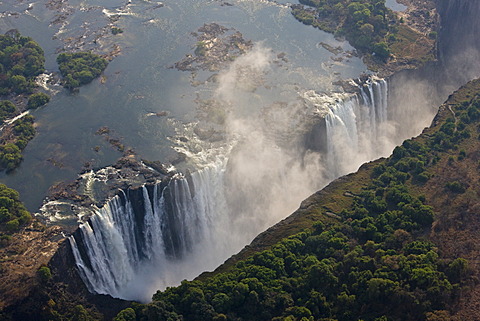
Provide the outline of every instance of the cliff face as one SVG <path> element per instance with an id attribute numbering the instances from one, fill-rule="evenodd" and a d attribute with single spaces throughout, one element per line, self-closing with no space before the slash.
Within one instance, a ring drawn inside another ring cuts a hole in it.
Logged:
<path id="1" fill-rule="evenodd" d="M 455 52 L 465 48 L 469 48 L 480 49 L 480 44 L 476 36 L 480 28 L 480 19 L 478 19 L 478 15 L 480 12 L 480 2 L 468 0 L 438 0 L 438 11 L 441 17 L 442 28 L 440 36 L 442 41 L 440 44 L 442 54 L 446 56 L 455 55 Z"/>
<path id="2" fill-rule="evenodd" d="M 12 263 L 7 268 L 14 271 L 19 259 L 29 257 L 35 262 L 22 274 L 2 274 L 3 284 L 9 284 L 0 291 L 3 296 L 0 302 L 5 306 L 15 303 L 22 302 L 12 307 L 23 309 L 18 314 L 19 318 L 30 317 L 36 313 L 33 309 L 25 312 L 26 307 L 41 307 L 35 301 L 56 305 L 61 302 L 48 303 L 50 299 L 55 300 L 55 296 L 63 297 L 65 305 L 83 304 L 91 307 L 95 306 L 102 312 L 110 316 L 126 304 L 122 301 L 89 294 L 74 267 L 74 263 L 68 243 L 64 243 L 59 247 L 57 239 L 47 231 L 31 238 L 32 244 L 20 242 L 19 257 L 10 256 Z M 480 252 L 478 248 L 480 241 L 476 235 L 477 228 L 480 224 L 475 215 L 478 208 L 477 197 L 474 191 L 478 184 L 476 176 L 469 168 L 476 168 L 479 158 L 475 144 L 465 148 L 468 157 L 461 163 L 449 164 L 447 160 L 443 160 L 436 171 L 443 174 L 433 179 L 424 188 L 430 193 L 428 199 L 437 209 L 440 217 L 430 233 L 436 240 L 445 257 L 453 258 L 461 255 L 471 260 L 474 270 L 478 272 L 479 268 L 476 264 L 476 258 Z M 442 28 L 440 34 L 439 50 L 443 65 L 448 71 L 443 74 L 456 79 L 455 83 L 464 82 L 480 74 L 480 44 L 475 37 L 479 32 L 480 1 L 464 0 L 438 0 L 438 10 L 441 17 Z M 337 220 L 342 205 L 350 202 L 352 190 L 368 181 L 372 164 L 366 164 L 357 174 L 345 177 L 333 183 L 326 189 L 317 193 L 302 203 L 301 209 L 285 220 L 261 235 L 239 255 L 229 260 L 232 262 L 268 247 L 283 238 L 311 225 L 318 217 L 326 215 L 329 220 Z M 454 195 L 450 198 L 444 198 L 443 187 L 447 181 L 458 180 L 471 180 L 471 193 L 462 196 Z M 475 307 L 475 298 L 480 296 L 480 289 L 475 288 L 470 297 L 465 295 L 459 305 L 459 315 L 472 320 L 480 318 Z M 49 260 L 54 277 L 47 286 L 47 292 L 39 288 L 35 273 L 42 264 L 47 264 Z M 450 113 L 445 107 L 438 116 L 447 118 Z M 448 212 L 454 208 L 449 206 L 449 202 L 454 202 L 457 206 L 453 216 Z M 34 251 L 20 251 L 26 246 Z M 223 266 L 218 270 L 224 270 L 228 266 Z M 42 257 L 35 254 L 46 253 Z M 310 142 L 316 146 L 319 142 Z"/>
<path id="3" fill-rule="evenodd" d="M 399 131 L 406 131 L 402 137 L 414 136 L 418 134 L 417 130 L 428 125 L 425 120 L 431 119 L 436 112 L 437 107 L 447 99 L 448 95 L 469 81 L 480 76 L 480 43 L 477 38 L 480 33 L 480 2 L 465 0 L 436 0 L 437 12 L 440 18 L 440 28 L 438 32 L 437 52 L 438 60 L 428 63 L 420 68 L 412 70 L 404 70 L 396 73 L 389 78 L 389 103 L 390 117 L 400 121 L 405 124 Z M 408 4 L 421 1 L 399 1 Z M 431 107 L 419 109 L 418 105 Z"/>
<path id="4" fill-rule="evenodd" d="M 21 278 L 21 282 L 10 282 L 5 295 L 9 297 L 3 302 L 7 305 L 4 318 L 15 320 L 47 320 L 74 317 L 79 317 L 86 311 L 94 320 L 111 319 L 123 308 L 128 306 L 129 302 L 104 295 L 96 295 L 89 292 L 78 274 L 69 242 L 62 242 L 63 238 L 60 228 L 55 227 L 47 230 L 44 236 L 37 236 L 35 243 L 31 244 L 31 251 L 37 253 L 39 244 L 43 246 L 43 266 L 48 264 L 52 277 L 48 280 L 43 280 L 37 276 L 38 264 L 31 264 L 32 271 L 27 275 Z M 36 259 L 36 254 L 23 255 L 32 259 Z"/>
<path id="5" fill-rule="evenodd" d="M 34 223 L 32 223 L 22 231 L 13 235 L 12 240 L 8 247 L 0 248 L 1 265 L 0 266 L 0 311 L 4 308 L 21 301 L 31 294 L 38 285 L 37 272 L 40 266 L 47 264 L 51 258 L 56 252 L 59 246 L 59 241 L 63 239 L 60 228 L 56 227 L 45 229 Z"/>
<path id="6" fill-rule="evenodd" d="M 212 273 L 205 273 L 196 280 L 155 294 L 153 302 L 145 306 L 144 310 L 136 309 L 138 317 L 157 309 L 153 314 L 160 318 L 172 315 L 189 320 L 198 320 L 200 315 L 211 315 L 213 319 L 254 320 L 289 319 L 298 320 L 305 315 L 320 319 L 350 320 L 354 319 L 377 320 L 381 317 L 396 320 L 479 320 L 480 284 L 480 266 L 478 262 L 480 248 L 478 211 L 480 207 L 480 181 L 478 173 L 480 157 L 480 143 L 478 132 L 480 121 L 480 79 L 467 84 L 453 94 L 440 107 L 432 125 L 416 138 L 407 140 L 393 152 L 391 157 L 363 165 L 358 172 L 338 179 L 303 202 L 298 211 L 258 236 L 251 244 Z M 324 303 L 311 301 L 315 295 L 321 296 Z M 339 238 L 348 239 L 348 244 L 338 245 Z M 433 280 L 432 275 L 447 275 L 441 279 Z M 193 304 L 187 305 L 177 298 L 184 298 Z M 318 271 L 313 265 L 319 261 Z M 348 304 L 342 299 L 349 296 Z M 353 257 L 359 260 L 352 264 Z M 393 287 L 387 290 L 389 282 Z"/>
<path id="7" fill-rule="evenodd" d="M 447 75 L 456 81 L 463 83 L 480 75 L 480 65 L 478 62 L 480 58 L 480 43 L 478 40 L 478 35 L 480 31 L 480 2 L 468 0 L 437 0 L 438 10 L 441 20 L 441 28 L 439 36 L 439 51 L 440 59 L 443 65 L 447 70 Z"/>

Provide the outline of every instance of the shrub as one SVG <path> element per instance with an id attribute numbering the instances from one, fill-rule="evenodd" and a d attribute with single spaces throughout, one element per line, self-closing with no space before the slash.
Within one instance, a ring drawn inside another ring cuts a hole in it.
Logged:
<path id="1" fill-rule="evenodd" d="M 116 27 L 112 27 L 111 32 L 114 35 L 116 35 L 124 32 L 123 31 L 121 28 Z"/>
<path id="2" fill-rule="evenodd" d="M 27 109 L 33 109 L 37 108 L 46 104 L 50 101 L 50 97 L 46 94 L 41 92 L 37 93 L 36 93 L 29 96 L 27 105 Z"/>
<path id="3" fill-rule="evenodd" d="M 465 192 L 466 190 L 466 188 L 458 181 L 452 181 L 454 182 L 449 182 L 445 184 L 445 186 L 449 191 L 460 194 Z"/>
<path id="4" fill-rule="evenodd" d="M 98 55 L 88 52 L 79 52 L 75 53 L 62 53 L 57 57 L 57 61 L 61 74 L 64 78 L 63 81 L 64 87 L 72 89 L 79 86 L 90 82 L 101 74 L 108 64 L 107 60 Z"/>
<path id="5" fill-rule="evenodd" d="M 51 271 L 48 267 L 44 266 L 43 266 L 38 269 L 37 274 L 41 282 L 44 283 L 48 282 L 52 277 Z"/>
<path id="6" fill-rule="evenodd" d="M 7 222 L 6 225 L 7 231 L 11 232 L 15 232 L 18 231 L 20 225 L 19 220 L 15 218 Z"/>
<path id="7" fill-rule="evenodd" d="M 117 315 L 113 320 L 114 321 L 135 321 L 136 319 L 136 315 L 135 311 L 131 308 L 127 308 L 119 312 Z"/>
<path id="8" fill-rule="evenodd" d="M 0 101 L 0 125 L 6 119 L 13 116 L 13 115 L 16 111 L 16 107 L 15 106 L 12 102 L 8 100 L 3 100 L 5 101 Z"/>

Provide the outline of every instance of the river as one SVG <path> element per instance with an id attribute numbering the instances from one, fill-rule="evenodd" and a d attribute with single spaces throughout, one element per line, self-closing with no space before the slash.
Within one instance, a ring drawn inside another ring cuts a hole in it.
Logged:
<path id="1" fill-rule="evenodd" d="M 73 94 L 57 86 L 51 88 L 57 92 L 47 106 L 32 112 L 36 119 L 37 134 L 24 151 L 24 160 L 18 169 L 9 174 L 1 173 L 0 181 L 18 190 L 28 209 L 37 211 L 52 184 L 74 179 L 87 161 L 96 168 L 113 163 L 121 154 L 113 149 L 103 138 L 94 134 L 100 127 L 107 126 L 127 146 L 132 147 L 143 158 L 167 162 L 175 156 L 173 136 L 178 128 L 196 119 L 198 110 L 197 95 L 207 100 L 214 94 L 217 84 L 208 83 L 192 86 L 192 73 L 172 68 L 173 64 L 193 52 L 197 40 L 191 34 L 204 24 L 214 22 L 242 33 L 244 38 L 271 51 L 273 57 L 284 52 L 286 60 L 269 68 L 259 99 L 259 92 L 250 93 L 248 98 L 258 110 L 281 97 L 297 98 L 301 90 L 329 91 L 333 89 L 332 81 L 357 77 L 368 69 L 357 57 L 333 54 L 319 43 L 324 43 L 334 47 L 340 46 L 344 51 L 354 50 L 346 43 L 335 40 L 333 36 L 297 22 L 290 13 L 285 1 L 236 0 L 227 2 L 203 0 L 192 2 L 187 0 L 158 2 L 144 1 L 80 1 L 54 2 L 56 10 L 46 6 L 44 2 L 21 3 L 9 0 L 2 2 L 0 28 L 3 32 L 16 27 L 22 34 L 33 37 L 45 50 L 47 72 L 58 71 L 55 60 L 59 50 L 91 49 L 102 54 L 117 43 L 123 52 L 110 63 L 104 73 L 107 82 L 101 83 L 98 79 L 80 89 L 79 93 Z M 214 73 L 200 70 L 195 79 L 204 80 Z M 115 36 L 108 32 L 113 24 L 125 31 Z M 159 112 L 168 112 L 166 117 L 149 116 Z M 66 20 L 59 19 L 66 13 Z"/>

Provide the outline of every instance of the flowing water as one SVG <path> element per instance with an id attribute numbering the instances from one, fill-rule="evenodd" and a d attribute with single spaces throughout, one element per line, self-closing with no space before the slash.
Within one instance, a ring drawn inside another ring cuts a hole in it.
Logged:
<path id="1" fill-rule="evenodd" d="M 144 158 L 166 161 L 174 154 L 170 138 L 178 125 L 195 120 L 197 107 L 195 101 L 197 93 L 206 96 L 214 90 L 210 84 L 192 87 L 190 73 L 171 69 L 172 65 L 193 51 L 197 40 L 191 34 L 204 24 L 214 22 L 239 31 L 247 39 L 271 49 L 274 55 L 283 52 L 288 60 L 270 74 L 271 90 L 264 89 L 263 97 L 295 97 L 297 87 L 322 91 L 330 89 L 332 80 L 356 77 L 367 69 L 357 57 L 347 57 L 342 61 L 333 61 L 331 57 L 337 57 L 318 44 L 323 42 L 332 46 L 352 50 L 348 43 L 336 41 L 332 36 L 296 22 L 286 6 L 265 1 L 232 1 L 233 6 L 222 5 L 222 1 L 163 1 L 164 6 L 148 1 L 136 1 L 129 4 L 124 1 L 66 1 L 61 12 L 70 12 L 65 23 L 54 22 L 60 13 L 46 7 L 45 2 L 32 2 L 32 9 L 27 10 L 29 4 L 6 0 L 0 4 L 2 15 L 0 30 L 5 31 L 15 28 L 38 41 L 45 50 L 47 70 L 56 71 L 56 51 L 78 47 L 88 49 L 109 48 L 116 43 L 122 48 L 122 54 L 113 60 L 105 70 L 106 84 L 101 84 L 98 80 L 81 88 L 79 94 L 73 95 L 57 87 L 53 88 L 60 91 L 45 108 L 31 112 L 37 119 L 38 133 L 25 150 L 23 163 L 14 173 L 1 175 L 1 181 L 20 191 L 22 199 L 31 211 L 38 209 L 48 189 L 53 183 L 74 178 L 87 161 L 98 167 L 113 163 L 120 155 L 95 133 L 101 126 L 107 126 Z M 94 44 L 94 40 L 111 21 L 112 14 L 118 14 L 118 21 L 114 23 L 125 31 L 116 37 L 108 33 Z M 167 110 L 169 117 L 148 117 L 149 114 Z M 213 73 L 199 72 L 197 78 L 207 77 Z M 101 151 L 94 151 L 97 145 Z"/>
<path id="2" fill-rule="evenodd" d="M 123 52 L 110 63 L 105 72 L 106 83 L 97 81 L 81 88 L 78 94 L 70 94 L 58 87 L 49 87 L 58 92 L 47 106 L 31 113 L 37 118 L 38 133 L 25 150 L 23 163 L 14 173 L 1 175 L 1 181 L 19 190 L 29 209 L 36 211 L 52 183 L 75 178 L 85 161 L 99 167 L 113 163 L 120 155 L 94 132 L 106 125 L 128 146 L 132 146 L 142 158 L 167 162 L 179 151 L 188 156 L 173 180 L 133 191 L 123 191 L 101 208 L 69 239 L 81 275 L 90 290 L 123 298 L 147 301 L 153 292 L 212 269 L 250 242 L 256 235 L 294 211 L 302 200 L 337 177 L 355 170 L 364 162 L 390 153 L 394 146 L 407 136 L 402 132 L 401 119 L 393 117 L 387 102 L 389 93 L 387 81 L 373 77 L 359 87 L 358 95 L 342 93 L 332 82 L 343 79 L 356 78 L 367 71 L 365 65 L 350 52 L 353 48 L 330 35 L 294 21 L 286 1 L 235 0 L 229 2 L 200 0 L 196 2 L 181 0 L 159 2 L 70 1 L 54 12 L 39 1 L 27 10 L 27 4 L 5 1 L 1 6 L 19 15 L 11 15 L 2 8 L 1 30 L 17 28 L 24 34 L 34 37 L 46 50 L 48 70 L 55 71 L 56 50 L 79 48 L 100 50 L 118 43 Z M 253 49 L 217 72 L 200 70 L 192 74 L 171 67 L 194 50 L 197 40 L 191 33 L 211 21 L 238 31 L 254 44 Z M 200 122 L 218 130 L 221 140 L 208 141 L 198 136 L 194 130 Z M 107 34 L 112 22 L 124 30 L 123 34 L 114 36 Z M 223 119 L 215 124 L 199 119 L 205 114 Z M 67 22 L 57 22 L 60 12 L 68 13 Z M 415 131 L 430 122 L 426 117 Z M 206 82 L 215 72 L 216 80 Z M 153 116 L 165 112 L 167 117 Z"/>
<path id="3" fill-rule="evenodd" d="M 285 147 L 285 141 L 270 131 L 253 131 L 248 124 L 242 124 L 233 137 L 240 136 L 248 142 L 241 143 L 235 140 L 235 151 L 229 151 L 223 161 L 217 161 L 190 175 L 177 175 L 172 180 L 134 190 L 128 190 L 115 197 L 93 215 L 70 240 L 73 251 L 81 275 L 91 292 L 110 294 L 117 297 L 147 301 L 155 290 L 178 284 L 182 279 L 195 277 L 201 271 L 213 269 L 252 240 L 254 236 L 286 216 L 308 195 L 338 176 L 357 169 L 361 163 L 389 152 L 394 144 L 382 148 L 391 137 L 387 127 L 388 119 L 387 97 L 389 88 L 385 80 L 376 79 L 361 87 L 359 95 L 338 94 L 333 97 L 309 92 L 305 94 L 305 100 L 310 103 L 312 112 L 323 116 L 326 124 L 324 134 L 327 138 L 324 155 L 312 151 L 301 153 L 288 154 L 290 149 Z M 302 131 L 298 130 L 290 133 L 300 135 Z M 236 118 L 232 127 L 238 126 Z M 255 141 L 250 140 L 252 131 Z"/>

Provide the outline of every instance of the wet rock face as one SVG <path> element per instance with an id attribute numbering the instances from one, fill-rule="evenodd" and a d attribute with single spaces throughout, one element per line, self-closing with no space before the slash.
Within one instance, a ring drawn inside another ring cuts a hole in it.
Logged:
<path id="1" fill-rule="evenodd" d="M 441 40 L 440 47 L 441 51 L 444 56 L 450 56 L 455 55 L 458 51 L 469 47 L 480 51 L 480 43 L 476 37 L 480 28 L 480 19 L 477 18 L 480 13 L 480 1 L 462 0 L 437 0 L 438 4 L 438 8 L 442 23 L 441 34 Z"/>
<path id="2" fill-rule="evenodd" d="M 53 276 L 52 281 L 55 286 L 50 289 L 50 296 L 54 297 L 61 295 L 65 296 L 68 301 L 87 306 L 95 305 L 95 310 L 103 315 L 106 320 L 110 320 L 121 310 L 129 306 L 130 302 L 124 300 L 112 298 L 111 296 L 94 294 L 90 293 L 81 279 L 75 266 L 75 260 L 70 247 L 70 243 L 67 241 L 62 243 L 58 250 L 52 258 L 49 264 Z"/>
<path id="3" fill-rule="evenodd" d="M 52 187 L 49 192 L 49 196 L 36 216 L 44 221 L 48 225 L 60 225 L 66 233 L 73 233 L 78 226 L 79 221 L 85 222 L 94 213 L 95 209 L 101 208 L 109 199 L 120 193 L 121 189 L 125 191 L 138 188 L 146 184 L 155 184 L 164 180 L 169 180 L 174 173 L 169 170 L 170 165 L 166 165 L 156 161 L 139 160 L 134 155 L 120 158 L 116 164 L 103 168 L 86 172 L 80 175 L 75 181 L 66 183 L 60 183 Z"/>
<path id="4" fill-rule="evenodd" d="M 317 116 L 317 122 L 313 123 L 310 131 L 308 131 L 305 137 L 305 147 L 310 150 L 316 151 L 322 153 L 327 153 L 327 141 L 326 126 L 325 119 Z"/>
<path id="5" fill-rule="evenodd" d="M 455 87 L 479 76 L 480 74 L 480 66 L 478 62 L 480 59 L 480 43 L 478 40 L 478 34 L 480 30 L 480 1 L 462 0 L 437 0 L 438 9 L 441 19 L 441 29 L 439 35 L 439 45 L 438 45 L 440 61 L 447 72 L 449 80 L 453 83 Z"/>

